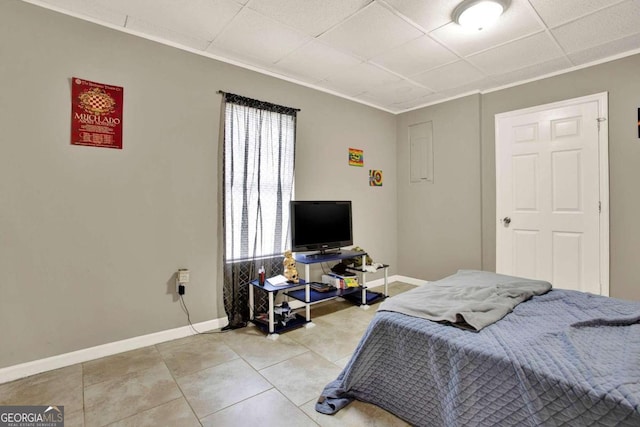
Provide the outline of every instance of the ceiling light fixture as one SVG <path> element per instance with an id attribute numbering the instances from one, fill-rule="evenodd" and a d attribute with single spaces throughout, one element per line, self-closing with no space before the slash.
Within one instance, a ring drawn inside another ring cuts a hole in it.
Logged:
<path id="1" fill-rule="evenodd" d="M 480 31 L 496 22 L 500 16 L 509 6 L 511 0 L 465 0 L 454 9 L 452 17 L 454 21 L 463 27 Z"/>

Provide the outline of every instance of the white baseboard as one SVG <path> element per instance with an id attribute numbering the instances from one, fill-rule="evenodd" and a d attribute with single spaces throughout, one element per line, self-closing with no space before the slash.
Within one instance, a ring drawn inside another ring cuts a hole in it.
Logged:
<path id="1" fill-rule="evenodd" d="M 429 283 L 429 281 L 425 280 L 418 279 L 410 277 L 398 275 L 394 275 L 389 277 L 389 282 L 400 282 L 409 284 L 417 286 L 421 286 L 425 285 Z M 382 284 L 384 284 L 383 281 Z"/>
<path id="2" fill-rule="evenodd" d="M 128 351 L 196 334 L 191 327 L 186 326 L 101 345 L 50 357 L 3 368 L 0 368 L 0 384 L 44 372 Z M 227 318 L 220 318 L 195 324 L 194 327 L 199 331 L 206 331 L 224 327 L 227 323 Z M 390 275 L 387 283 L 400 282 L 418 286 L 425 285 L 428 281 L 398 275 Z M 366 281 L 369 288 L 384 286 L 384 278 Z"/>
<path id="3" fill-rule="evenodd" d="M 0 384 L 44 372 L 128 351 L 196 334 L 190 326 L 177 328 L 109 343 L 72 352 L 33 361 L 0 369 Z M 227 318 L 220 318 L 192 325 L 200 332 L 222 328 L 228 324 Z"/>
<path id="4" fill-rule="evenodd" d="M 428 281 L 413 278 L 405 276 L 397 275 L 392 275 L 388 277 L 388 283 L 390 284 L 394 282 L 400 282 L 409 284 L 417 286 L 421 286 L 428 283 Z M 370 288 L 384 286 L 384 278 L 367 281 L 367 287 Z"/>

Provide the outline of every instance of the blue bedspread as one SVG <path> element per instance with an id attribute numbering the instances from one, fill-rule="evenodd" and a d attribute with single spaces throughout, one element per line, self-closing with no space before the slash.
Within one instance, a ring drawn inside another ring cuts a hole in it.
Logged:
<path id="1" fill-rule="evenodd" d="M 394 312 L 378 311 L 348 364 L 338 378 L 325 388 L 315 408 L 322 413 L 335 413 L 354 399 L 374 403 L 414 425 L 423 426 L 640 426 L 640 303 L 619 300 L 566 290 L 553 290 L 521 304 L 501 320 L 477 333 Z"/>

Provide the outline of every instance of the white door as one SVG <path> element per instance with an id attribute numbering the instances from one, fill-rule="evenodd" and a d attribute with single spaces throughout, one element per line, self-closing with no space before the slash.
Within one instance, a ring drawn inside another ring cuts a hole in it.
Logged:
<path id="1" fill-rule="evenodd" d="M 500 273 L 550 281 L 554 287 L 608 295 L 609 254 L 608 250 L 608 188 L 607 93 L 575 99 L 496 115 L 496 210 L 498 218 L 496 237 L 496 271 Z"/>

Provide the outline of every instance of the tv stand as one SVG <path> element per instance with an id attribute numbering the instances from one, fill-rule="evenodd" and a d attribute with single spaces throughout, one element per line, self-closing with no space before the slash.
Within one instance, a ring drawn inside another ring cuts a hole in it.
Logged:
<path id="1" fill-rule="evenodd" d="M 366 261 L 366 252 L 345 249 L 341 251 L 331 251 L 312 254 L 294 253 L 294 260 L 304 265 L 304 279 L 300 278 L 299 283 L 289 283 L 273 285 L 267 280 L 262 286 L 257 279 L 250 282 L 249 291 L 249 308 L 250 320 L 271 338 L 276 339 L 279 333 L 303 326 L 308 328 L 316 325 L 311 321 L 310 308 L 312 304 L 337 298 L 343 298 L 359 306 L 363 309 L 368 309 L 369 305 L 388 296 L 388 265 L 382 265 L 384 276 L 384 293 L 368 291 L 366 278 L 367 272 L 364 268 L 347 267 L 348 270 L 361 275 L 360 286 L 343 289 L 339 288 L 322 292 L 312 288 L 310 276 L 310 265 L 330 261 L 338 261 L 351 258 L 362 257 L 363 266 Z M 296 312 L 294 317 L 287 321 L 286 325 L 276 324 L 275 311 L 275 296 L 278 292 L 283 290 L 285 295 L 303 303 L 303 306 L 293 309 L 305 308 L 305 316 Z M 267 312 L 256 317 L 254 310 L 254 288 L 263 289 L 268 295 L 269 307 Z"/>
<path id="2" fill-rule="evenodd" d="M 303 289 L 287 291 L 286 295 L 291 297 L 304 303 L 306 310 L 305 322 L 311 322 L 310 309 L 310 305 L 319 302 L 340 297 L 350 300 L 364 309 L 369 309 L 369 304 L 388 296 L 388 269 L 389 265 L 383 265 L 382 269 L 384 273 L 384 293 L 379 293 L 367 291 L 366 278 L 367 271 L 362 268 L 347 268 L 350 272 L 360 273 L 362 280 L 360 286 L 346 289 L 337 289 L 333 291 L 325 292 L 318 292 L 311 289 L 308 285 Z M 345 250 L 329 251 L 309 254 L 299 253 L 294 253 L 294 259 L 299 263 L 304 264 L 304 279 L 306 283 L 310 283 L 310 265 L 318 263 L 334 261 L 338 262 L 347 259 L 358 257 L 362 257 L 362 265 L 366 265 L 366 252 L 349 250 Z"/>

